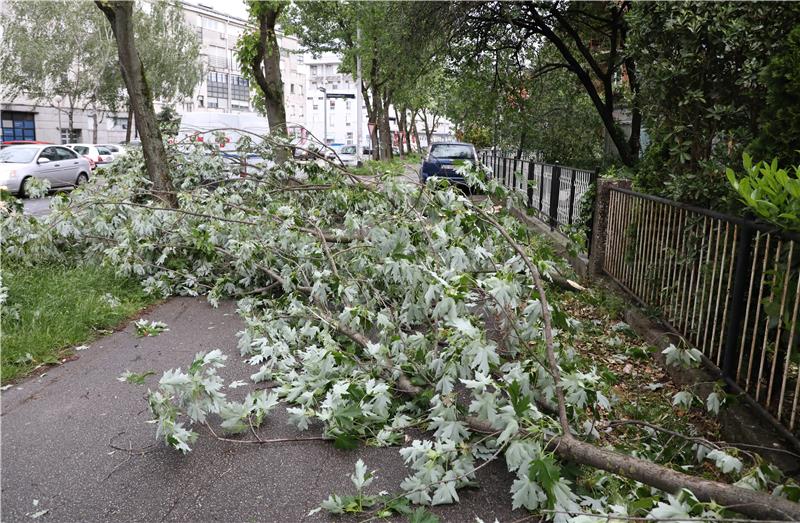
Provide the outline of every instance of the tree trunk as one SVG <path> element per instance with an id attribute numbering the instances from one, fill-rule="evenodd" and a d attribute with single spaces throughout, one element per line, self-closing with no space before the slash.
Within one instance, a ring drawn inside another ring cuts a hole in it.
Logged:
<path id="1" fill-rule="evenodd" d="M 94 109 L 92 118 L 93 120 L 93 124 L 92 143 L 96 144 L 98 139 L 98 121 L 97 112 L 96 108 Z"/>
<path id="2" fill-rule="evenodd" d="M 629 85 L 633 94 L 631 110 L 631 133 L 628 143 L 631 154 L 634 158 L 638 158 L 641 150 L 641 143 L 640 136 L 641 132 L 642 116 L 639 106 L 639 83 L 637 74 L 635 61 L 629 58 L 624 61 L 626 70 L 628 74 Z"/>
<path id="3" fill-rule="evenodd" d="M 526 130 L 523 129 L 523 130 L 520 135 L 520 138 L 518 147 L 516 157 L 517 160 L 521 159 L 525 140 L 526 136 Z"/>
<path id="4" fill-rule="evenodd" d="M 68 115 L 68 132 L 66 138 L 66 142 L 63 137 L 63 132 L 59 137 L 60 143 L 71 143 L 72 141 L 74 125 L 74 110 L 75 110 L 74 106 L 70 105 Z"/>
<path id="5" fill-rule="evenodd" d="M 412 130 L 415 126 L 415 113 L 411 112 L 411 117 L 407 122 L 408 124 L 406 128 L 406 138 L 407 150 L 410 155 L 413 152 L 411 135 L 413 131 Z"/>
<path id="6" fill-rule="evenodd" d="M 405 158 L 405 139 L 406 131 L 405 126 L 406 122 L 405 113 L 405 109 L 399 112 L 396 107 L 394 109 L 396 120 L 398 124 L 398 146 L 399 154 L 401 158 Z"/>
<path id="7" fill-rule="evenodd" d="M 570 436 L 562 436 L 553 441 L 551 447 L 560 456 L 577 463 L 587 465 L 632 479 L 654 487 L 669 493 L 675 494 L 683 488 L 687 488 L 701 501 L 713 501 L 745 515 L 761 519 L 800 521 L 800 505 L 785 499 L 774 497 L 766 493 L 687 475 L 648 461 L 598 447 L 592 444 L 580 441 Z"/>
<path id="8" fill-rule="evenodd" d="M 417 150 L 418 154 L 422 155 L 423 153 L 416 123 L 416 118 L 417 112 L 415 111 L 412 115 L 412 129 L 417 145 Z"/>
<path id="9" fill-rule="evenodd" d="M 381 124 L 380 121 L 383 114 L 381 99 L 377 86 L 373 84 L 371 87 L 371 94 L 373 106 L 373 126 L 370 133 L 372 144 L 372 155 L 374 160 L 381 160 L 381 145 L 378 136 L 378 131 Z"/>
<path id="10" fill-rule="evenodd" d="M 367 114 L 367 119 L 369 123 L 375 123 L 375 114 L 373 104 L 372 102 L 371 87 L 369 87 L 362 81 L 361 85 L 362 95 Z M 368 127 L 370 138 L 370 147 L 373 151 L 373 158 L 375 157 L 376 143 L 375 127 L 370 128 Z M 359 151 L 359 158 L 362 152 L 363 151 Z"/>
<path id="11" fill-rule="evenodd" d="M 283 92 L 283 84 L 280 69 L 280 55 L 275 28 L 277 19 L 284 5 L 276 3 L 264 2 L 253 4 L 250 9 L 257 9 L 256 13 L 259 29 L 257 51 L 253 59 L 248 65 L 253 76 L 264 97 L 267 116 L 271 134 L 286 138 L 286 116 Z M 288 157 L 288 150 L 284 147 L 275 147 L 275 159 L 277 163 L 284 163 Z"/>
<path id="12" fill-rule="evenodd" d="M 158 198 L 170 207 L 177 208 L 178 202 L 167 168 L 168 160 L 155 114 L 152 97 L 144 72 L 142 63 L 136 47 L 133 24 L 133 2 L 100 0 L 95 3 L 109 21 L 117 44 L 121 72 L 125 83 L 136 120 L 137 129 L 141 138 L 147 173 L 153 184 L 153 190 Z"/>
<path id="13" fill-rule="evenodd" d="M 128 101 L 127 116 L 127 124 L 125 142 L 130 144 L 131 138 L 131 134 L 133 122 L 133 110 L 132 105 Z"/>
<path id="14" fill-rule="evenodd" d="M 381 160 L 391 160 L 393 156 L 392 145 L 392 140 L 389 115 L 389 99 L 388 94 L 384 88 L 381 101 L 382 105 L 382 109 L 380 123 L 381 154 Z"/>

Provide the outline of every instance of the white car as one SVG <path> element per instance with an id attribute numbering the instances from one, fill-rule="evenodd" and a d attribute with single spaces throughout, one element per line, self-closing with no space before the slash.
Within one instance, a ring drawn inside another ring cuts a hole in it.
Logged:
<path id="1" fill-rule="evenodd" d="M 0 186 L 5 186 L 10 192 L 19 194 L 22 198 L 27 196 L 29 183 L 33 179 L 48 179 L 53 188 L 59 187 L 78 186 L 88 181 L 91 170 L 89 161 L 67 147 L 51 145 L 17 145 L 0 150 Z"/>
<path id="2" fill-rule="evenodd" d="M 356 155 L 356 145 L 345 145 L 338 152 L 339 158 L 345 166 L 358 166 L 359 160 Z M 366 147 L 362 147 L 361 161 L 370 159 L 371 151 Z"/>
<path id="3" fill-rule="evenodd" d="M 114 160 L 126 154 L 126 150 L 123 146 L 114 144 L 97 144 L 98 147 L 103 147 L 107 149 L 112 155 Z"/>
<path id="4" fill-rule="evenodd" d="M 66 147 L 68 147 L 79 154 L 87 157 L 93 161 L 99 169 L 114 161 L 114 155 L 108 149 L 101 145 L 89 144 L 66 144 Z"/>

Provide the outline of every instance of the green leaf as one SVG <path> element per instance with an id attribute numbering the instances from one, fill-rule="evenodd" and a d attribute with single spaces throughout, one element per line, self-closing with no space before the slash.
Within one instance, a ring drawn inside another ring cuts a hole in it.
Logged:
<path id="1" fill-rule="evenodd" d="M 439 517 L 422 507 L 420 507 L 410 515 L 408 519 L 409 523 L 438 523 L 441 521 Z"/>
<path id="2" fill-rule="evenodd" d="M 534 481 L 541 485 L 547 492 L 551 492 L 560 478 L 560 467 L 556 462 L 552 455 L 546 455 L 538 459 L 532 461 L 528 470 L 528 476 L 531 481 Z"/>
<path id="3" fill-rule="evenodd" d="M 341 450 L 353 450 L 359 447 L 359 439 L 351 434 L 340 434 L 335 437 L 334 443 L 334 447 Z"/>

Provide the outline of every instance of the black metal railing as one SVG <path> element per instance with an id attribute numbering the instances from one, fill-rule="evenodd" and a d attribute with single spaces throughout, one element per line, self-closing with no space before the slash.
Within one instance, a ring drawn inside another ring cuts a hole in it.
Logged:
<path id="1" fill-rule="evenodd" d="M 800 395 L 800 338 L 798 314 L 800 307 L 800 235 L 779 230 L 772 226 L 687 205 L 613 186 L 610 191 L 605 254 L 603 270 L 643 304 L 656 310 L 672 329 L 703 353 L 707 364 L 715 368 L 731 387 L 746 394 L 754 408 L 772 416 L 791 436 L 798 433 L 798 399 Z"/>
<path id="2" fill-rule="evenodd" d="M 581 169 L 553 164 L 542 163 L 524 158 L 495 154 L 490 150 L 480 152 L 481 163 L 492 169 L 494 176 L 505 186 L 521 194 L 530 210 L 535 217 L 563 235 L 567 234 L 571 226 L 578 221 L 582 197 L 597 180 L 598 171 Z M 589 238 L 592 231 L 588 231 Z"/>

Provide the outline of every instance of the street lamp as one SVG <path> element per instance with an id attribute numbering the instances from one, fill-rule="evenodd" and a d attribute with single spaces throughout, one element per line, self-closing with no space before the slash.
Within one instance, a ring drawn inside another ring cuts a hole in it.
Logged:
<path id="1" fill-rule="evenodd" d="M 57 95 L 53 98 L 58 107 L 57 112 L 58 110 L 58 126 L 59 138 L 59 142 L 63 144 L 62 131 L 61 126 L 62 128 L 61 117 L 61 104 L 63 99 L 61 95 Z"/>
<path id="2" fill-rule="evenodd" d="M 323 93 L 324 97 L 323 98 L 323 105 L 324 119 L 323 123 L 324 129 L 323 133 L 324 145 L 328 146 L 327 145 L 327 90 L 323 87 L 319 87 L 318 90 Z"/>

